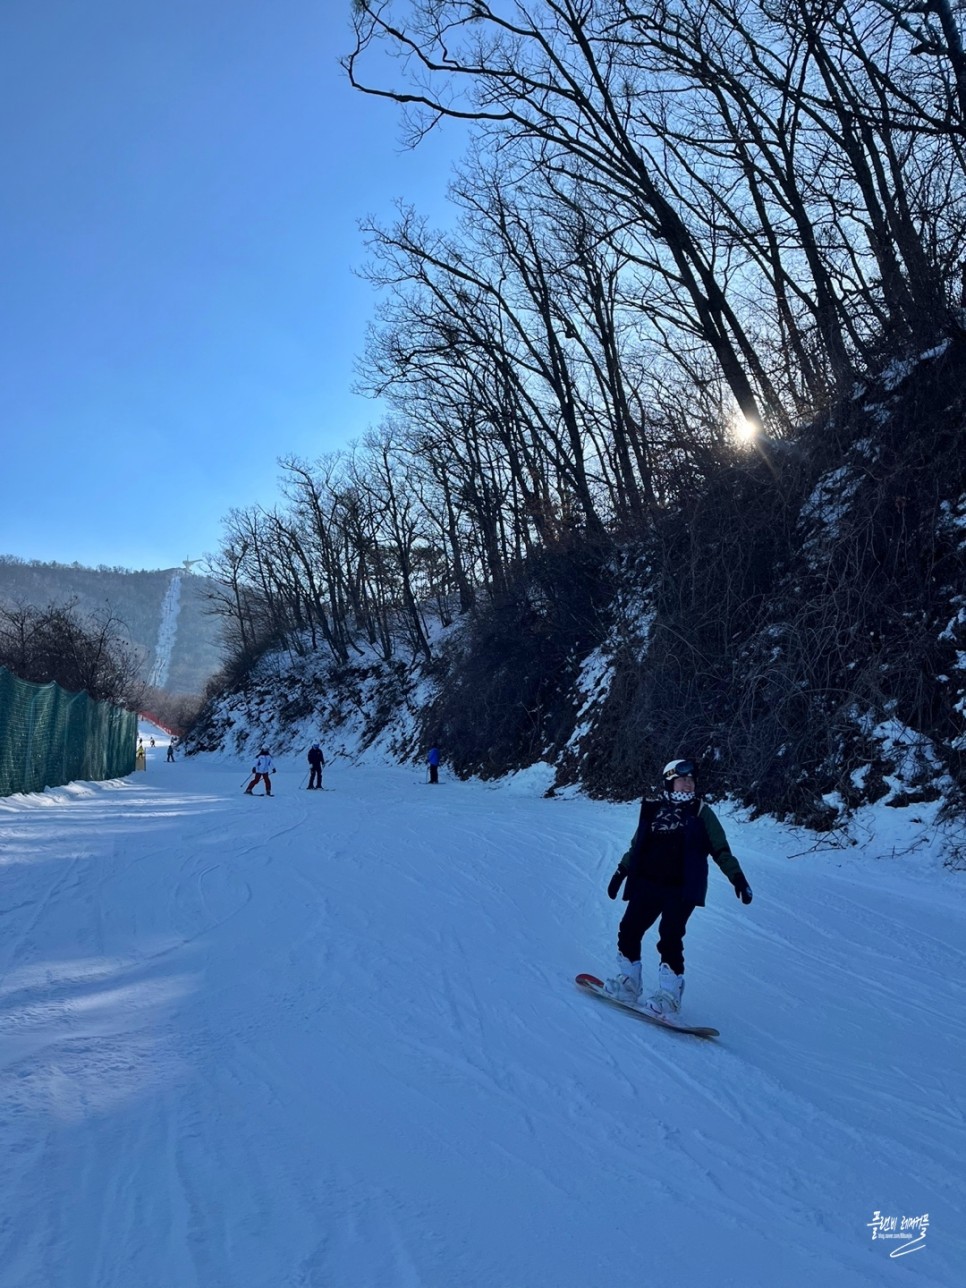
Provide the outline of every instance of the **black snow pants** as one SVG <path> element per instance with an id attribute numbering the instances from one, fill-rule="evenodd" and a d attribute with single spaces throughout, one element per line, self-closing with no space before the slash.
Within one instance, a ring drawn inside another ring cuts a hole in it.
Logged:
<path id="1" fill-rule="evenodd" d="M 688 920 L 696 905 L 687 899 L 681 889 L 640 880 L 636 885 L 619 926 L 618 935 L 618 952 L 632 962 L 640 960 L 642 939 L 646 931 L 660 918 L 657 948 L 662 962 L 666 963 L 678 976 L 684 973 L 683 940 Z"/>

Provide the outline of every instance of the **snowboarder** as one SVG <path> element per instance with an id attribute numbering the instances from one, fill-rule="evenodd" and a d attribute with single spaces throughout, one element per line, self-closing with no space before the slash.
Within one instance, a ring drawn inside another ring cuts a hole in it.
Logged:
<path id="1" fill-rule="evenodd" d="M 642 1008 L 654 1016 L 674 1018 L 679 1015 L 684 985 L 683 939 L 688 919 L 696 907 L 705 906 L 709 855 L 730 881 L 743 905 L 752 903 L 752 891 L 738 862 L 731 851 L 722 826 L 713 811 L 696 793 L 696 768 L 690 759 L 671 760 L 663 770 L 664 791 L 660 798 L 642 800 L 637 831 L 608 884 L 607 895 L 615 900 L 623 884 L 626 908 L 618 930 L 618 963 L 616 976 L 605 983 L 605 990 L 616 999 L 634 1006 L 641 996 L 641 944 L 644 933 L 660 918 L 658 948 L 660 963 L 657 988 L 645 1000 Z"/>
<path id="2" fill-rule="evenodd" d="M 429 770 L 429 784 L 439 784 L 438 770 L 440 761 L 440 754 L 437 746 L 432 746 L 428 753 L 427 759 Z"/>
<path id="3" fill-rule="evenodd" d="M 270 796 L 272 792 L 270 775 L 276 772 L 272 759 L 267 748 L 262 747 L 252 769 L 253 778 L 245 789 L 245 794 L 253 794 L 253 789 L 260 779 L 264 779 L 265 794 Z"/>
<path id="4" fill-rule="evenodd" d="M 167 750 L 166 759 L 167 762 L 173 762 L 175 759 L 174 750 L 174 746 L 173 742 L 169 742 Z"/>
<path id="5" fill-rule="evenodd" d="M 319 743 L 314 742 L 306 755 L 310 766 L 308 789 L 322 789 L 322 772 L 325 762 Z"/>
<path id="6" fill-rule="evenodd" d="M 146 753 L 142 742 L 139 741 L 136 752 L 136 762 L 135 767 L 136 771 L 146 771 Z"/>

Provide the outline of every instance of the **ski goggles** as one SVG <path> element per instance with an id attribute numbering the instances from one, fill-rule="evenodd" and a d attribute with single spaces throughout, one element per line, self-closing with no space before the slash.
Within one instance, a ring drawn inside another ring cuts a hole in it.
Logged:
<path id="1" fill-rule="evenodd" d="M 688 760 L 682 760 L 669 765 L 665 773 L 665 779 L 670 780 L 677 778 L 695 778 L 695 767 L 694 763 Z"/>

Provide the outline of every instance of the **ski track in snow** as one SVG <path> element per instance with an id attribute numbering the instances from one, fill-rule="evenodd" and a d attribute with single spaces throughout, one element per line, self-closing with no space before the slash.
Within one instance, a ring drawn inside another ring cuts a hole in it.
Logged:
<path id="1" fill-rule="evenodd" d="M 405 768 L 329 766 L 330 794 L 298 792 L 302 759 L 281 764 L 274 801 L 242 798 L 240 771 L 200 759 L 165 765 L 162 746 L 150 752 L 148 774 L 0 802 L 0 1194 L 0 1287 L 11 1288 L 611 1288 L 750 1285 L 860 1288 L 892 1282 L 959 1288 L 966 1256 L 963 1186 L 966 1151 L 966 892 L 960 879 L 939 875 L 930 883 L 895 866 L 787 859 L 788 837 L 775 824 L 727 824 L 757 896 L 746 910 L 713 868 L 708 908 L 695 913 L 686 938 L 688 1018 L 721 1028 L 717 1043 L 662 1033 L 583 996 L 572 983 L 578 970 L 608 971 L 621 907 L 603 889 L 635 825 L 635 810 L 581 800 L 549 801 L 452 781 L 428 793 Z M 867 1227 L 874 1212 L 931 1216 L 922 1251 L 894 1260 Z M 653 931 L 644 941 L 645 972 L 656 971 Z"/>

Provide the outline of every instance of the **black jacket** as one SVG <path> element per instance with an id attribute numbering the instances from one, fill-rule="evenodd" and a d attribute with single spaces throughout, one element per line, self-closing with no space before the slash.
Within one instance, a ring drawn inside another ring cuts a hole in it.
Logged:
<path id="1" fill-rule="evenodd" d="M 684 804 L 646 799 L 642 802 L 637 830 L 619 866 L 626 874 L 623 899 L 630 900 L 647 883 L 663 884 L 666 874 L 664 870 L 655 868 L 654 859 L 659 847 L 654 842 L 655 825 L 660 829 L 663 815 L 671 811 L 683 813 L 683 868 L 681 886 L 684 897 L 696 906 L 704 906 L 708 882 L 708 857 L 712 858 L 732 884 L 743 876 L 739 863 L 731 851 L 722 826 L 710 806 L 698 800 Z"/>

